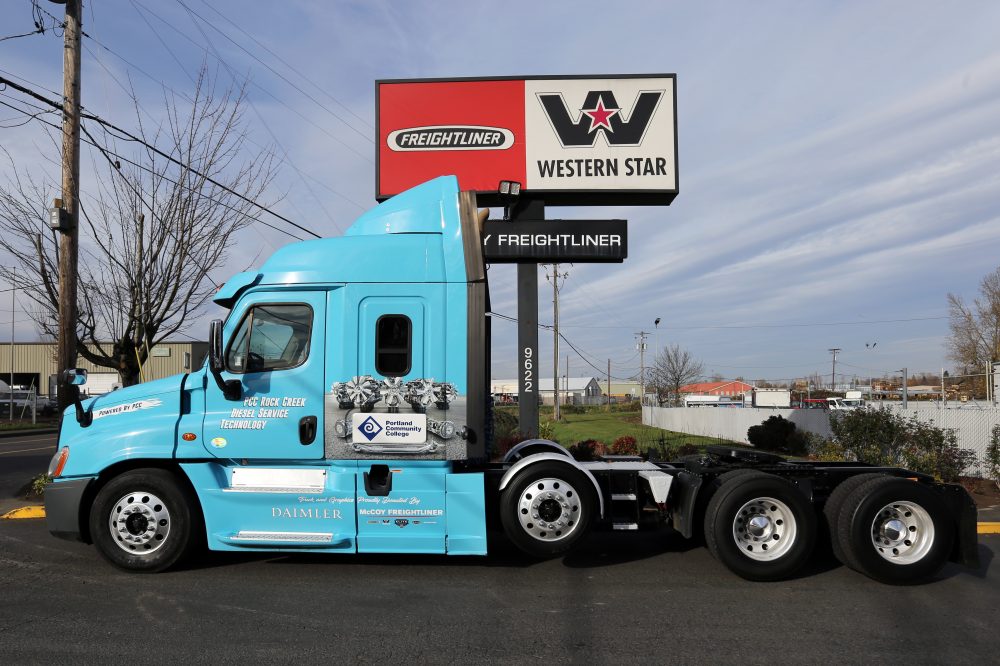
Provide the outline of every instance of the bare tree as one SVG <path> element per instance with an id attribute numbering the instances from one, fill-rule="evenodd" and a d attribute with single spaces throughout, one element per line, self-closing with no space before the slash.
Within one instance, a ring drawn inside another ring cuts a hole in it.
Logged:
<path id="1" fill-rule="evenodd" d="M 203 67 L 189 102 L 183 106 L 172 96 L 165 95 L 165 120 L 155 128 L 146 127 L 136 103 L 139 144 L 112 132 L 83 132 L 90 140 L 104 147 L 92 153 L 95 188 L 81 194 L 81 257 L 78 281 L 79 315 L 76 328 L 78 354 L 96 365 L 117 370 L 124 386 L 139 382 L 140 368 L 155 345 L 185 330 L 190 316 L 209 299 L 217 288 L 208 271 L 225 263 L 232 237 L 253 222 L 258 211 L 255 202 L 275 177 L 273 154 L 267 150 L 248 156 L 244 151 L 247 138 L 241 116 L 246 94 L 242 87 L 219 88 Z M 0 273 L 31 299 L 36 307 L 32 315 L 43 335 L 54 336 L 58 329 L 58 238 L 45 224 L 52 190 L 44 182 L 13 169 L 11 181 L 0 189 L 0 218 L 6 230 L 0 237 L 0 248 L 14 259 L 13 264 L 0 268 Z M 138 145 L 129 158 L 115 159 L 108 151 L 125 156 L 123 150 L 109 145 Z"/>
<path id="2" fill-rule="evenodd" d="M 955 361 L 963 368 L 963 372 L 981 372 L 989 362 L 1000 358 L 1000 266 L 981 280 L 979 292 L 980 296 L 969 305 L 959 296 L 949 293 L 948 297 L 951 333 L 947 341 L 950 358 Z"/>
<path id="3" fill-rule="evenodd" d="M 698 361 L 686 350 L 675 344 L 664 348 L 656 358 L 650 371 L 651 377 L 651 384 L 655 387 L 660 404 L 672 400 L 679 400 L 681 387 L 695 381 L 702 375 L 704 367 L 702 362 Z"/>

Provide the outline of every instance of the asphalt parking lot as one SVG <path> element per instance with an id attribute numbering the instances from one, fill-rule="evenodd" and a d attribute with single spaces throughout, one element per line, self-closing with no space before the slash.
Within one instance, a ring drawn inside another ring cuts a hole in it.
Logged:
<path id="1" fill-rule="evenodd" d="M 1000 578 L 993 557 L 1000 547 L 1000 536 L 980 536 L 981 567 L 974 572 L 950 564 L 935 581 L 918 586 L 894 587 L 877 584 L 820 555 L 799 579 L 773 584 L 749 583 L 731 575 L 701 547 L 693 548 L 673 533 L 593 535 L 579 551 L 563 559 L 537 563 L 522 559 L 497 535 L 488 558 L 242 554 L 204 554 L 185 569 L 158 575 L 126 575 L 107 566 L 92 547 L 49 537 L 43 520 L 0 520 L 0 663 L 69 662 L 300 662 L 304 658 L 336 658 L 362 663 L 586 662 L 591 663 L 860 663 L 905 661 L 909 663 L 985 663 L 997 651 L 996 622 L 1000 614 Z M 5 444 L 0 447 L 0 480 L 6 479 L 8 461 L 26 454 L 5 454 L 18 449 Z"/>

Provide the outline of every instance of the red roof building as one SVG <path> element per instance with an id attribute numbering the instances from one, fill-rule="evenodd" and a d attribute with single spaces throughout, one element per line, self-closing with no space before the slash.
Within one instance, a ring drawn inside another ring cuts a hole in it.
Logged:
<path id="1" fill-rule="evenodd" d="M 715 395 L 726 396 L 733 396 L 742 395 L 753 390 L 753 386 L 738 380 L 729 380 L 731 381 L 709 382 L 696 383 L 683 386 L 679 389 L 681 394 Z"/>

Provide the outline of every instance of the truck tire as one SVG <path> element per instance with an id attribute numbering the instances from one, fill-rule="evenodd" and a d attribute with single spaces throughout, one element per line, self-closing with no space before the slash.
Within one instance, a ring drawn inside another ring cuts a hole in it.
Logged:
<path id="1" fill-rule="evenodd" d="M 830 539 L 831 548 L 836 559 L 847 566 L 846 555 L 841 547 L 837 534 L 840 513 L 845 501 L 854 490 L 868 481 L 878 478 L 885 478 L 884 474 L 867 473 L 847 478 L 834 488 L 824 506 L 824 516 L 827 523 Z"/>
<path id="2" fill-rule="evenodd" d="M 551 558 L 568 552 L 584 537 L 596 512 L 597 500 L 592 483 L 584 474 L 569 464 L 555 461 L 545 461 L 525 467 L 503 491 L 499 503 L 501 519 L 506 535 L 520 550 L 534 557 Z"/>
<path id="3" fill-rule="evenodd" d="M 948 560 L 954 535 L 954 525 L 946 505 L 934 491 L 916 482 L 896 477 L 869 479 L 848 496 L 838 516 L 837 537 L 848 566 L 880 582 L 895 584 L 919 582 L 936 574 Z"/>
<path id="4" fill-rule="evenodd" d="M 725 480 L 710 501 L 706 510 L 704 529 L 707 547 L 713 556 L 738 575 L 748 580 L 761 581 L 781 580 L 793 574 L 807 562 L 812 552 L 816 535 L 816 519 L 812 506 L 805 496 L 790 483 L 776 476 L 761 472 L 735 474 Z"/>
<path id="5" fill-rule="evenodd" d="M 101 555 L 117 568 L 133 572 L 160 572 L 180 562 L 190 551 L 195 542 L 194 529 L 195 517 L 191 510 L 196 504 L 178 481 L 175 475 L 162 469 L 148 468 L 130 471 L 109 481 L 98 493 L 91 508 L 89 524 L 93 541 Z"/>

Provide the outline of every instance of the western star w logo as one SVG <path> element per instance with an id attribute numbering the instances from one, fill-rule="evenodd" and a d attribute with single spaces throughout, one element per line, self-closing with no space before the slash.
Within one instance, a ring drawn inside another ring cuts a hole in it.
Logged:
<path id="1" fill-rule="evenodd" d="M 538 93 L 538 98 L 552 127 L 564 148 L 575 147 L 593 147 L 598 134 L 602 133 L 608 144 L 612 146 L 636 146 L 640 145 L 664 91 L 640 91 L 626 119 L 627 110 L 619 106 L 612 90 L 589 91 L 577 119 L 572 117 L 561 93 Z"/>

